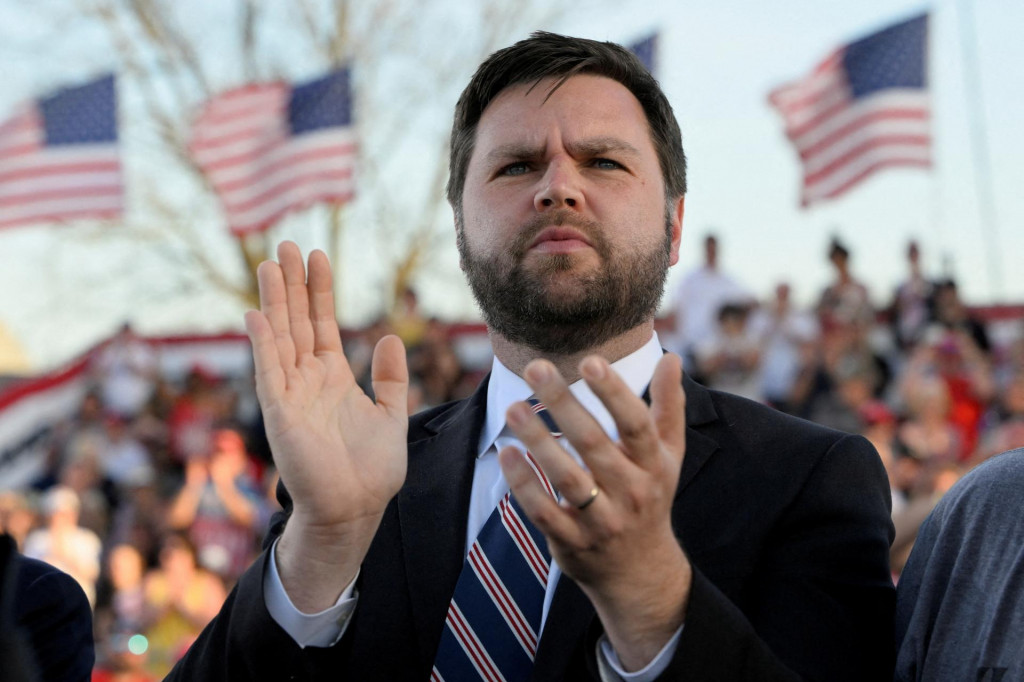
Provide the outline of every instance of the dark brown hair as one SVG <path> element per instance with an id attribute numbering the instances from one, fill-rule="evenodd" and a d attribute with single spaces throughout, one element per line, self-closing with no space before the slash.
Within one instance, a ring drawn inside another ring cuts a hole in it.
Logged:
<path id="1" fill-rule="evenodd" d="M 469 161 L 474 147 L 476 128 L 485 109 L 505 88 L 526 83 L 534 84 L 545 78 L 557 78 L 553 91 L 574 75 L 587 74 L 603 76 L 619 82 L 637 98 L 645 113 L 664 179 L 666 201 L 683 196 L 686 191 L 686 161 L 679 127 L 672 108 L 657 82 L 638 58 L 628 50 L 616 44 L 537 31 L 529 38 L 494 53 L 480 66 L 461 95 L 456 106 L 450 144 L 450 174 L 447 186 L 447 197 L 460 223 L 462 198 Z"/>

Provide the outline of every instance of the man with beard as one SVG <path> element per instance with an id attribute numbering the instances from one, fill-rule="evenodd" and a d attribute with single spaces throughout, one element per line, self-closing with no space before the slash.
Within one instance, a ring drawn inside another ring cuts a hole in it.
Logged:
<path id="1" fill-rule="evenodd" d="M 330 269 L 323 252 L 313 251 L 305 267 L 297 246 L 286 242 L 259 270 L 261 310 L 247 313 L 261 407 L 283 485 L 278 493 L 286 510 L 273 521 L 264 555 L 244 574 L 221 612 L 171 674 L 171 679 L 537 680 L 772 679 L 879 680 L 891 675 L 892 588 L 887 564 L 891 533 L 887 477 L 867 441 L 791 419 L 750 401 L 708 390 L 682 376 L 678 357 L 663 353 L 652 325 L 668 267 L 677 261 L 685 192 L 685 163 L 678 124 L 660 87 L 634 56 L 617 45 L 540 33 L 492 55 L 476 73 L 456 106 L 448 190 L 463 269 L 485 316 L 495 354 L 492 372 L 473 397 L 407 418 L 404 349 L 395 336 L 380 340 L 373 359 L 374 401 L 359 390 L 343 354 L 334 315 Z"/>

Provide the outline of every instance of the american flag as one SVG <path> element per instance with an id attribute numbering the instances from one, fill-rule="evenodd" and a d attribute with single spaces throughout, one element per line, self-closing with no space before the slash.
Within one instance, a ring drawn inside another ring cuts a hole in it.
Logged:
<path id="1" fill-rule="evenodd" d="M 931 163 L 930 105 L 926 76 L 927 14 L 909 19 L 839 48 L 802 79 L 770 92 L 769 100 L 783 115 L 787 135 L 796 148 L 803 166 L 802 204 L 806 206 L 816 201 L 837 197 L 877 170 L 891 166 L 929 167 Z"/>
<path id="2" fill-rule="evenodd" d="M 119 154 L 114 75 L 106 75 L 87 84 L 68 88 L 20 107 L 13 116 L 0 124 L 0 228 L 83 218 L 107 218 L 120 216 L 123 210 L 123 181 Z"/>
<path id="3" fill-rule="evenodd" d="M 311 82 L 296 86 L 281 82 L 250 85 L 226 92 L 209 101 L 194 124 L 190 147 L 193 158 L 211 183 L 224 208 L 230 230 L 238 235 L 267 229 L 285 213 L 320 201 L 345 202 L 353 197 L 353 174 L 357 148 L 352 123 L 349 70 L 343 69 Z"/>

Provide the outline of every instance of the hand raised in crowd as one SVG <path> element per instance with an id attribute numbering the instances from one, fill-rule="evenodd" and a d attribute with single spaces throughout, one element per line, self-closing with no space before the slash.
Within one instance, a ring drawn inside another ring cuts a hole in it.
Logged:
<path id="1" fill-rule="evenodd" d="M 692 569 L 673 532 L 670 515 L 685 450 L 684 395 L 681 384 L 681 366 L 678 356 L 665 355 L 658 365 L 650 387 L 651 407 L 634 395 L 606 361 L 595 356 L 585 359 L 580 373 L 614 418 L 621 440 L 613 442 L 597 422 L 576 399 L 552 363 L 534 360 L 527 368 L 524 376 L 587 467 L 581 467 L 555 440 L 541 420 L 522 402 L 510 407 L 507 422 L 535 458 L 562 496 L 561 504 L 550 497 L 521 454 L 511 446 L 500 452 L 500 462 L 520 505 L 545 536 L 557 564 L 577 582 L 593 603 L 615 650 L 627 670 L 646 666 L 683 622 Z"/>
<path id="2" fill-rule="evenodd" d="M 246 326 L 254 348 L 256 387 L 274 460 L 295 507 L 277 549 L 278 566 L 284 586 L 294 604 L 302 611 L 319 610 L 331 604 L 355 576 L 378 527 L 384 508 L 404 483 L 407 465 L 406 441 L 408 376 L 404 348 L 398 337 L 390 336 L 379 341 L 372 360 L 372 378 L 376 402 L 361 390 L 344 355 L 335 315 L 331 268 L 324 252 L 314 251 L 309 255 L 308 276 L 298 246 L 286 241 L 278 247 L 278 262 L 266 261 L 258 267 L 260 310 L 246 313 Z"/>

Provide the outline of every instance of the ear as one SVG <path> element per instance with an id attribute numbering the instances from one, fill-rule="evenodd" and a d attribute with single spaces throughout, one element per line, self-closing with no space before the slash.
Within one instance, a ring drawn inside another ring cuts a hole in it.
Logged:
<path id="1" fill-rule="evenodd" d="M 670 261 L 670 266 L 674 265 L 678 262 L 684 212 L 685 196 L 681 196 L 674 201 L 670 210 L 671 234 Z"/>

